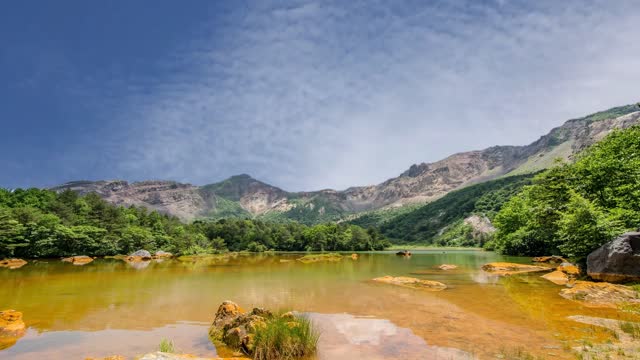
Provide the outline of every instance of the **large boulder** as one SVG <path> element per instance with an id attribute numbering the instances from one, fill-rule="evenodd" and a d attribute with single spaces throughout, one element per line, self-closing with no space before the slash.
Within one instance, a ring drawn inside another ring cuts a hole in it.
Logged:
<path id="1" fill-rule="evenodd" d="M 593 279 L 610 282 L 636 281 L 640 281 L 640 232 L 628 232 L 602 246 L 587 256 L 587 273 Z"/>

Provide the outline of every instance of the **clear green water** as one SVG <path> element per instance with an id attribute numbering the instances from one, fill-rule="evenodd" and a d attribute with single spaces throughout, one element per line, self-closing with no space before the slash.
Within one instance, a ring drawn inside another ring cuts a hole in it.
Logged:
<path id="1" fill-rule="evenodd" d="M 462 358 L 466 357 L 491 358 L 508 349 L 523 348 L 533 354 L 550 358 L 572 358 L 567 345 L 574 346 L 584 339 L 597 342 L 607 340 L 607 334 L 565 318 L 570 315 L 621 317 L 615 310 L 585 308 L 558 295 L 561 288 L 534 275 L 500 278 L 489 277 L 479 269 L 485 263 L 495 261 L 529 262 L 528 258 L 505 258 L 488 251 L 415 251 L 411 258 L 398 257 L 391 253 L 365 253 L 357 260 L 346 258 L 339 262 L 304 264 L 293 260 L 300 254 L 258 255 L 241 255 L 221 260 L 151 262 L 147 267 L 138 269 L 122 261 L 99 259 L 85 266 L 76 266 L 56 260 L 34 261 L 17 270 L 0 269 L 0 309 L 14 309 L 22 312 L 29 331 L 15 345 L 0 351 L 0 359 L 78 359 L 119 354 L 131 357 L 156 350 L 161 338 L 172 339 L 179 350 L 203 356 L 214 356 L 217 350 L 207 340 L 207 329 L 219 304 L 225 300 L 233 300 L 245 308 L 257 306 L 273 309 L 289 309 L 312 313 L 322 330 L 319 358 L 345 359 L 354 358 L 423 358 Z M 441 292 L 430 292 L 371 282 L 372 278 L 384 275 L 410 276 L 443 282 L 450 288 Z M 459 269 L 448 271 L 434 270 L 442 263 L 459 265 Z"/>

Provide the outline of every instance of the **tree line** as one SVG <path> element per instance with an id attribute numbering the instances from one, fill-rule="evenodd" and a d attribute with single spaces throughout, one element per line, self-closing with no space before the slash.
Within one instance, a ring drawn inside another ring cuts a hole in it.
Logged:
<path id="1" fill-rule="evenodd" d="M 39 189 L 0 189 L 0 258 L 9 257 L 37 258 L 82 255 L 99 256 L 127 254 L 139 249 L 168 251 L 177 254 L 197 254 L 224 250 L 239 251 L 245 250 L 254 251 L 340 251 L 381 250 L 390 244 L 376 229 L 365 230 L 355 225 L 339 224 L 324 224 L 308 226 L 297 223 L 278 224 L 249 219 L 228 219 L 216 221 L 196 221 L 187 225 L 174 217 L 136 206 L 126 207 L 112 205 L 93 193 L 81 195 L 69 190 L 60 193 Z"/>

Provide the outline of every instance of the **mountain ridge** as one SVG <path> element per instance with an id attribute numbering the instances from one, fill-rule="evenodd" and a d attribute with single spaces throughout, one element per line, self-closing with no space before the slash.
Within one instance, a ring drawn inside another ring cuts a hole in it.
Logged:
<path id="1" fill-rule="evenodd" d="M 456 153 L 436 162 L 415 164 L 399 175 L 376 185 L 350 187 L 344 190 L 327 189 L 315 191 L 290 192 L 258 180 L 246 174 L 236 175 L 216 183 L 199 186 L 172 181 L 150 180 L 131 183 L 123 180 L 99 181 L 74 181 L 50 188 L 56 191 L 68 189 L 82 193 L 95 192 L 110 202 L 126 206 L 143 206 L 187 220 L 235 216 L 264 217 L 274 220 L 296 220 L 309 223 L 339 219 L 345 215 L 382 208 L 431 202 L 456 189 L 505 176 L 535 172 L 551 166 L 556 158 L 570 160 L 583 149 L 601 139 L 614 128 L 624 128 L 640 123 L 640 110 L 637 105 L 626 105 L 567 121 L 528 145 L 501 145 L 479 150 Z"/>

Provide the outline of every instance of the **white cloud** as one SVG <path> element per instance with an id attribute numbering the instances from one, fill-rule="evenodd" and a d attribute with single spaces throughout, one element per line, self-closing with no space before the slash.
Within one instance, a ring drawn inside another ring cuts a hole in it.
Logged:
<path id="1" fill-rule="evenodd" d="M 134 79 L 127 84 L 126 97 L 115 110 L 121 121 L 130 121 L 125 149 L 116 155 L 118 172 L 129 179 L 166 178 L 203 184 L 242 172 L 290 190 L 308 190 L 330 187 L 339 188 L 380 182 L 405 170 L 411 163 L 435 161 L 455 152 L 477 149 L 497 144 L 527 144 L 568 118 L 635 101 L 640 75 L 640 45 L 636 40 L 640 12 L 632 1 L 542 1 L 532 2 L 504 1 L 489 4 L 469 0 L 443 3 L 370 1 L 296 1 L 287 6 L 262 2 L 229 14 L 224 26 L 214 21 L 202 30 L 203 37 L 188 42 L 164 60 L 163 67 L 174 72 L 159 79 Z"/>

